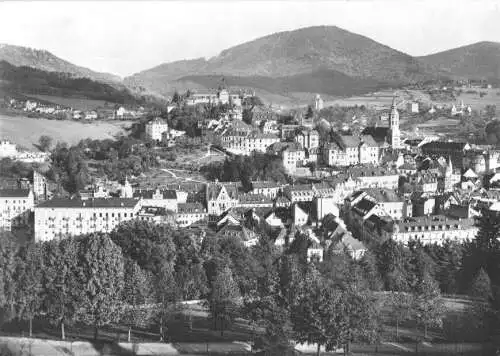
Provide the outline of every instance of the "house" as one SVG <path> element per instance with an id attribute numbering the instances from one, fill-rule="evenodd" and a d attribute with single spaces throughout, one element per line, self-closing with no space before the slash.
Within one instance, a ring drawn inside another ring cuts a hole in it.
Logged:
<path id="1" fill-rule="evenodd" d="M 346 252 L 350 255 L 353 260 L 359 260 L 363 257 L 367 250 L 367 247 L 360 241 L 354 238 L 350 233 L 346 233 L 341 237 L 340 241 L 335 244 L 330 250 L 333 254 L 342 254 Z"/>
<path id="2" fill-rule="evenodd" d="M 258 242 L 259 237 L 256 233 L 249 229 L 241 225 L 233 225 L 227 224 L 215 235 L 219 238 L 228 237 L 236 238 L 243 242 L 246 247 L 250 247 L 256 245 Z"/>
<path id="3" fill-rule="evenodd" d="M 201 203 L 182 203 L 178 204 L 177 211 L 175 218 L 177 224 L 181 227 L 186 227 L 190 226 L 194 224 L 205 223 L 207 222 L 208 214 L 206 210 Z"/>
<path id="4" fill-rule="evenodd" d="M 31 189 L 0 189 L 0 230 L 10 231 L 11 229 L 28 225 L 34 209 L 34 195 Z"/>
<path id="5" fill-rule="evenodd" d="M 314 130 L 311 130 L 303 129 L 299 131 L 295 137 L 295 141 L 299 143 L 302 147 L 308 149 L 306 150 L 314 149 L 319 147 L 319 135 L 318 131 Z"/>
<path id="6" fill-rule="evenodd" d="M 424 144 L 421 146 L 421 150 L 424 155 L 439 157 L 441 156 L 450 158 L 454 167 L 461 169 L 463 168 L 463 158 L 471 147 L 468 143 L 464 142 L 448 141 L 433 141 Z"/>
<path id="7" fill-rule="evenodd" d="M 359 164 L 378 164 L 379 160 L 380 150 L 379 146 L 370 135 L 357 136 L 349 135 L 342 135 L 338 134 L 334 136 L 334 142 L 326 144 L 323 148 L 323 157 L 324 163 L 330 166 L 347 166 Z"/>
<path id="8" fill-rule="evenodd" d="M 7 140 L 1 140 L 0 143 L 0 158 L 8 157 L 13 158 L 11 157 L 16 157 L 18 153 L 16 145 Z"/>
<path id="9" fill-rule="evenodd" d="M 147 123 L 145 127 L 145 131 L 147 139 L 158 142 L 162 141 L 162 135 L 164 132 L 168 132 L 169 128 L 167 122 L 160 118 L 155 118 Z"/>
<path id="10" fill-rule="evenodd" d="M 173 212 L 161 207 L 151 206 L 142 206 L 137 215 L 137 219 L 143 221 L 159 225 L 166 225 L 175 226 L 176 224 L 175 220 L 175 216 Z"/>
<path id="11" fill-rule="evenodd" d="M 273 201 L 269 197 L 259 194 L 254 194 L 248 193 L 246 194 L 241 194 L 239 195 L 238 204 L 236 204 L 240 207 L 249 208 L 262 208 L 269 207 L 269 208 L 273 206 Z"/>
<path id="12" fill-rule="evenodd" d="M 282 185 L 275 182 L 269 181 L 253 181 L 252 184 L 252 193 L 255 194 L 260 194 L 267 197 L 271 199 L 275 199 L 282 188 Z"/>
<path id="13" fill-rule="evenodd" d="M 217 182 L 213 183 L 208 183 L 206 187 L 206 193 L 207 211 L 209 215 L 218 216 L 220 215 L 229 209 L 238 205 L 239 201 L 239 185 L 234 183 L 222 183 Z"/>
<path id="14" fill-rule="evenodd" d="M 87 120 L 96 120 L 98 117 L 98 115 L 96 111 L 87 111 L 86 113 L 85 111 L 84 119 Z"/>
<path id="15" fill-rule="evenodd" d="M 163 208 L 169 211 L 176 212 L 178 207 L 177 194 L 175 190 L 169 190 L 165 189 L 161 190 L 158 188 L 154 190 L 136 190 L 133 194 L 133 198 L 142 199 L 143 205 L 153 207 L 158 207 Z"/>
<path id="16" fill-rule="evenodd" d="M 292 209 L 294 210 L 292 211 L 293 217 L 293 222 L 295 226 L 301 226 L 306 225 L 309 219 L 309 215 L 301 208 L 300 208 L 298 204 L 294 204 Z"/>

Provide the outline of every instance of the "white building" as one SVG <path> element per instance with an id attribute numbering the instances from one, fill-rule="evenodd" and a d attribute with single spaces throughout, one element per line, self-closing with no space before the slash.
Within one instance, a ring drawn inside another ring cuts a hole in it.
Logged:
<path id="1" fill-rule="evenodd" d="M 27 189 L 0 189 L 0 230 L 5 230 L 10 231 L 12 227 L 18 227 L 28 225 L 30 216 L 34 208 L 34 196 L 32 191 Z"/>
<path id="2" fill-rule="evenodd" d="M 161 141 L 162 139 L 162 135 L 164 132 L 168 132 L 168 126 L 167 122 L 166 122 L 160 118 L 156 118 L 146 124 L 145 133 L 146 131 L 146 137 L 151 140 L 156 141 Z"/>
<path id="3" fill-rule="evenodd" d="M 35 207 L 35 241 L 46 241 L 96 232 L 109 232 L 122 222 L 135 219 L 141 207 L 141 200 L 122 198 L 111 198 L 107 199 L 89 199 L 85 200 L 77 199 L 55 199 L 47 201 Z"/>
<path id="4" fill-rule="evenodd" d="M 0 158 L 9 157 L 13 157 L 17 156 L 18 152 L 17 151 L 16 145 L 7 140 L 1 140 L 0 143 Z"/>
<path id="5" fill-rule="evenodd" d="M 176 216 L 176 221 L 179 227 L 186 227 L 196 223 L 205 222 L 207 221 L 208 215 L 207 210 L 199 203 L 184 203 L 178 205 L 178 208 Z"/>
<path id="6" fill-rule="evenodd" d="M 178 205 L 176 190 L 163 190 L 157 189 L 155 190 L 136 190 L 133 195 L 133 198 L 142 199 L 142 205 L 152 207 L 156 207 L 163 208 L 170 211 L 175 212 L 177 211 L 177 203 Z"/>

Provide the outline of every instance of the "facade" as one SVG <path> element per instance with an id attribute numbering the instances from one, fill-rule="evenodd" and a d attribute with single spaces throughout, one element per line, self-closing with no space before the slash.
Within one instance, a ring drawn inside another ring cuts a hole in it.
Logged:
<path id="1" fill-rule="evenodd" d="M 308 149 L 308 150 L 316 148 L 320 147 L 319 146 L 319 133 L 315 130 L 308 130 L 304 129 L 299 132 L 295 137 L 295 141 L 299 143 L 302 147 Z"/>
<path id="2" fill-rule="evenodd" d="M 468 239 L 470 240 L 474 239 L 477 233 L 478 229 L 474 224 L 474 219 L 467 218 L 451 219 L 442 215 L 429 216 L 429 217 L 408 218 L 399 222 L 394 225 L 394 232 L 392 237 L 395 241 L 405 243 L 411 240 L 418 240 L 425 244 L 441 244 L 447 239 L 455 241 L 462 242 Z"/>
<path id="3" fill-rule="evenodd" d="M 296 168 L 302 166 L 305 159 L 305 150 L 297 145 L 290 145 L 284 149 L 280 152 L 280 156 L 281 156 L 284 168 L 289 172 L 295 172 Z"/>
<path id="4" fill-rule="evenodd" d="M 334 142 L 329 143 L 323 147 L 323 162 L 329 166 L 348 166 L 360 164 L 379 164 L 380 148 L 371 135 L 356 136 L 342 135 L 337 134 L 334 138 Z"/>
<path id="5" fill-rule="evenodd" d="M 395 101 L 394 99 L 393 102 L 391 109 L 391 112 L 389 117 L 390 123 L 390 144 L 393 150 L 394 149 L 400 149 L 401 147 L 401 135 L 399 127 L 399 113 L 396 106 Z"/>
<path id="6" fill-rule="evenodd" d="M 314 102 L 314 107 L 316 111 L 319 111 L 323 109 L 324 105 L 324 103 L 320 95 L 318 94 L 316 94 Z"/>
<path id="7" fill-rule="evenodd" d="M 187 227 L 196 223 L 206 223 L 208 216 L 207 210 L 203 206 L 202 204 L 198 203 L 183 203 L 178 206 L 176 217 L 176 221 L 179 227 Z"/>
<path id="8" fill-rule="evenodd" d="M 274 182 L 268 181 L 256 181 L 252 182 L 252 193 L 255 194 L 260 194 L 269 198 L 270 199 L 275 199 L 280 191 L 281 191 L 282 187 L 280 184 Z"/>
<path id="9" fill-rule="evenodd" d="M 86 200 L 76 199 L 55 199 L 44 202 L 35 207 L 35 241 L 44 241 L 97 232 L 110 232 L 122 222 L 135 219 L 141 207 L 141 200 L 122 198 L 111 198 L 107 199 L 90 199 Z"/>
<path id="10" fill-rule="evenodd" d="M 239 201 L 238 199 L 239 195 L 238 189 L 238 185 L 231 183 L 221 183 L 217 182 L 207 184 L 206 189 L 206 193 L 207 211 L 209 215 L 219 216 L 220 215 L 231 208 L 236 207 Z"/>
<path id="11" fill-rule="evenodd" d="M 160 118 L 156 118 L 146 124 L 145 133 L 146 131 L 146 137 L 151 140 L 156 141 L 162 141 L 162 135 L 164 132 L 168 132 L 168 126 L 167 122 L 166 122 Z"/>
<path id="12" fill-rule="evenodd" d="M 13 228 L 20 227 L 28 225 L 32 213 L 34 208 L 34 195 L 32 191 L 28 189 L 0 189 L 0 230 L 4 230 L 9 231 Z"/>
<path id="13" fill-rule="evenodd" d="M 249 155 L 255 151 L 265 153 L 268 147 L 275 143 L 279 142 L 279 138 L 273 134 L 252 134 L 243 136 L 238 134 L 233 131 L 230 131 L 224 135 L 222 142 L 223 147 L 229 151 L 235 154 Z"/>

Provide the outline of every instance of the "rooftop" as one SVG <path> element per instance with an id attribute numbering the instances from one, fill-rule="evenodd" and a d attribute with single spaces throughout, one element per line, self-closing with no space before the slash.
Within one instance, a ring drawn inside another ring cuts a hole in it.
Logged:
<path id="1" fill-rule="evenodd" d="M 139 200 L 131 198 L 92 198 L 84 200 L 78 199 L 69 199 L 57 198 L 44 202 L 37 206 L 37 208 L 134 208 L 138 204 Z"/>
<path id="2" fill-rule="evenodd" d="M 28 196 L 31 190 L 27 189 L 0 189 L 0 198 L 23 198 Z"/>

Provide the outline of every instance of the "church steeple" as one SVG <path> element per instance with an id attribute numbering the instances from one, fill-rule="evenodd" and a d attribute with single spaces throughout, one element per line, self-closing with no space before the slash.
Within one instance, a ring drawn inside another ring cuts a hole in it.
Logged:
<path id="1" fill-rule="evenodd" d="M 393 100 L 391 107 L 390 118 L 390 132 L 391 136 L 390 138 L 391 142 L 391 146 L 394 150 L 400 148 L 400 141 L 399 120 L 399 113 L 396 106 L 396 97 L 394 97 Z"/>

